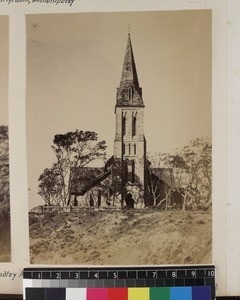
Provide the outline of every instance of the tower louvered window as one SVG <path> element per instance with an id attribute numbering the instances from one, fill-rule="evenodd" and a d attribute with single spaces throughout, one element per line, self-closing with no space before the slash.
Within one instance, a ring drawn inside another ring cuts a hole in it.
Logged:
<path id="1" fill-rule="evenodd" d="M 132 86 L 130 86 L 128 90 L 128 94 L 130 102 L 132 100 L 133 100 L 134 91 Z"/>

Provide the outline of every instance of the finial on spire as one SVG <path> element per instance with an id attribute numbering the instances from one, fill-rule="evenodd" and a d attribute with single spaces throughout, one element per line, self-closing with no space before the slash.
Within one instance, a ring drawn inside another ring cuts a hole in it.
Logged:
<path id="1" fill-rule="evenodd" d="M 128 35 L 130 35 L 130 32 L 131 28 L 129 23 L 128 28 Z"/>

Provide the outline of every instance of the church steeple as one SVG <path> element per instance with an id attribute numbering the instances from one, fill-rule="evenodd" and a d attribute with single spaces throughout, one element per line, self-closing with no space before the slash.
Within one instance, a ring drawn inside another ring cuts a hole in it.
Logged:
<path id="1" fill-rule="evenodd" d="M 124 61 L 121 80 L 120 86 L 122 84 L 128 83 L 127 82 L 139 87 L 138 77 L 137 74 L 135 62 L 133 53 L 131 41 L 130 34 L 128 34 L 128 38 Z"/>
<path id="2" fill-rule="evenodd" d="M 116 106 L 125 106 L 144 107 L 144 104 L 142 98 L 142 90 L 140 86 L 139 88 L 139 83 L 137 73 L 132 47 L 130 34 L 129 32 L 128 37 L 127 44 L 123 66 L 121 79 L 119 88 L 117 90 L 117 101 Z"/>
<path id="3" fill-rule="evenodd" d="M 116 121 L 116 131 L 114 143 L 114 158 L 120 161 L 122 170 L 121 174 L 122 194 L 122 205 L 125 196 L 125 192 L 128 191 L 133 197 L 136 202 L 143 202 L 145 190 L 146 142 L 144 134 L 144 105 L 142 97 L 142 90 L 139 84 L 135 62 L 131 42 L 130 34 L 128 34 L 127 44 L 123 66 L 120 84 L 117 90 L 115 111 Z"/>

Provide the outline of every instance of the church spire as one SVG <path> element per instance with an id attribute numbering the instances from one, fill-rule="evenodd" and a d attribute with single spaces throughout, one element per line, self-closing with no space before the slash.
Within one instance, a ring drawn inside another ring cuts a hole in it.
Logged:
<path id="1" fill-rule="evenodd" d="M 144 104 L 142 98 L 142 90 L 140 86 L 139 88 L 139 83 L 137 73 L 132 47 L 130 33 L 128 33 L 127 47 L 126 48 L 121 79 L 119 88 L 117 90 L 117 101 L 116 105 L 119 106 L 135 106 L 144 107 Z"/>
<path id="2" fill-rule="evenodd" d="M 137 86 L 139 86 L 138 78 L 136 68 L 131 42 L 130 33 L 128 33 L 128 38 L 127 45 L 126 49 L 124 62 L 123 67 L 121 80 L 121 84 L 123 84 L 127 82 L 131 83 Z"/>

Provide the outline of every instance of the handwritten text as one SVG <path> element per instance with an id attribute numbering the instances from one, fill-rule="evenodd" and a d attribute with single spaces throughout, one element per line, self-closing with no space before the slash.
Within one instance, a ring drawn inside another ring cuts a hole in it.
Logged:
<path id="1" fill-rule="evenodd" d="M 35 3 L 52 4 L 58 5 L 59 4 L 65 4 L 71 6 L 72 6 L 75 0 L 0 0 L 0 3 L 5 3 L 9 4 L 16 3 L 35 4 Z"/>

